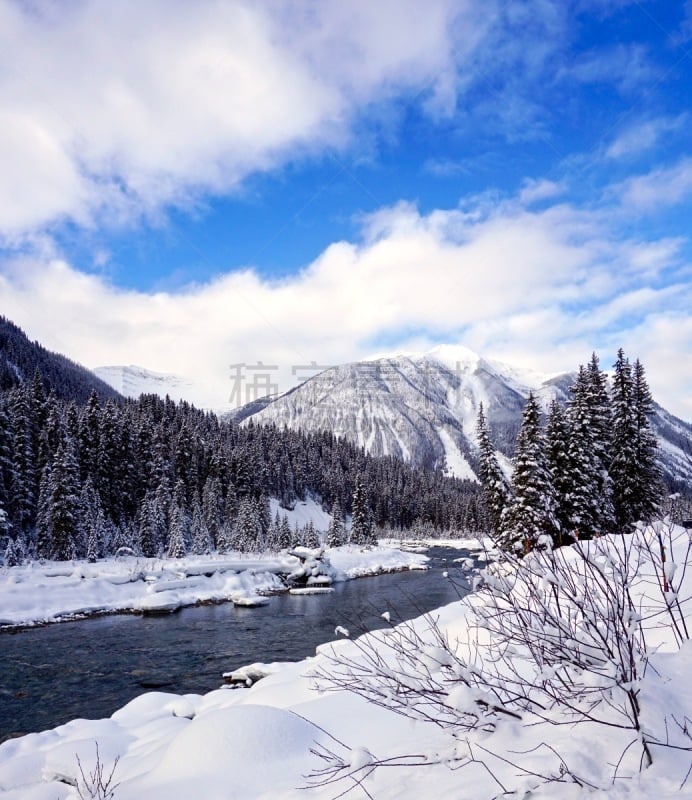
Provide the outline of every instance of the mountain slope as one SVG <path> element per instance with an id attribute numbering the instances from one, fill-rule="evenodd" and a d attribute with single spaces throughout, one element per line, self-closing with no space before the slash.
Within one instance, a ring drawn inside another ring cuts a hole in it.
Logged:
<path id="1" fill-rule="evenodd" d="M 104 366 L 93 369 L 93 373 L 125 397 L 136 399 L 142 394 L 154 394 L 161 397 L 170 396 L 172 400 L 185 399 L 190 401 L 190 396 L 194 394 L 195 386 L 192 381 L 174 374 L 159 373 L 134 365 L 127 366 Z"/>
<path id="2" fill-rule="evenodd" d="M 439 467 L 445 464 L 457 477 L 473 477 L 476 422 L 479 404 L 483 403 L 498 448 L 509 455 L 517 432 L 524 403 L 529 390 L 533 389 L 547 402 L 554 397 L 564 398 L 571 377 L 554 377 L 521 371 L 483 359 L 464 348 L 441 347 L 421 356 L 398 356 L 340 366 L 327 370 L 271 403 L 251 417 L 254 421 L 308 431 L 326 429 L 359 445 L 374 455 L 393 455 L 418 466 Z"/>
<path id="3" fill-rule="evenodd" d="M 546 408 L 553 398 L 566 402 L 574 373 L 549 375 L 521 369 L 480 357 L 465 348 L 442 346 L 424 354 L 412 356 L 400 355 L 328 369 L 249 416 L 256 423 L 270 423 L 308 432 L 326 429 L 363 447 L 374 455 L 394 455 L 417 466 L 445 468 L 457 477 L 472 477 L 476 459 L 476 423 L 479 406 L 482 401 L 496 449 L 511 457 L 528 393 L 532 390 Z M 657 406 L 653 426 L 659 438 L 661 466 L 670 482 L 692 483 L 692 427 Z"/>
<path id="4" fill-rule="evenodd" d="M 27 384 L 31 382 L 35 373 L 40 373 L 46 390 L 54 392 L 59 399 L 84 403 L 94 390 L 102 400 L 121 397 L 119 393 L 89 370 L 61 355 L 47 350 L 37 342 L 31 342 L 20 328 L 4 317 L 0 316 L 0 392 L 21 384 Z"/>

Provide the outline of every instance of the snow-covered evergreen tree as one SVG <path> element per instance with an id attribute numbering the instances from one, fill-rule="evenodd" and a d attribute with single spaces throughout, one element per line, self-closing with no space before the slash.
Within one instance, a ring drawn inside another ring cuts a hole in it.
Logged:
<path id="1" fill-rule="evenodd" d="M 569 429 L 565 414 L 557 401 L 553 400 L 550 407 L 545 436 L 547 463 L 551 473 L 555 502 L 555 514 L 557 525 L 554 544 L 559 546 L 570 542 L 569 498 L 571 489 L 569 478 Z"/>
<path id="2" fill-rule="evenodd" d="M 4 567 L 12 567 L 17 566 L 21 563 L 19 559 L 14 540 L 10 538 L 8 538 L 4 554 Z"/>
<path id="3" fill-rule="evenodd" d="M 503 522 L 505 543 L 514 547 L 518 544 L 525 553 L 535 548 L 543 536 L 548 534 L 553 540 L 558 528 L 555 512 L 554 490 L 552 482 L 552 475 L 548 467 L 541 425 L 540 408 L 534 395 L 530 392 L 524 412 L 516 450 L 512 483 L 513 499 Z"/>
<path id="4" fill-rule="evenodd" d="M 634 365 L 633 376 L 633 399 L 636 433 L 636 453 L 638 469 L 637 478 L 637 490 L 633 513 L 637 520 L 648 522 L 659 512 L 663 493 L 662 477 L 658 463 L 658 448 L 656 436 L 651 428 L 650 418 L 653 413 L 653 399 L 647 382 L 643 365 L 637 358 Z"/>
<path id="5" fill-rule="evenodd" d="M 315 528 L 312 520 L 310 520 L 304 528 L 303 535 L 303 541 L 305 546 L 311 549 L 316 549 L 320 547 L 320 538 Z"/>
<path id="6" fill-rule="evenodd" d="M 257 550 L 259 541 L 262 535 L 260 522 L 256 504 L 249 496 L 241 500 L 238 510 L 233 536 L 233 548 L 242 552 L 252 552 Z"/>
<path id="7" fill-rule="evenodd" d="M 169 558 L 182 558 L 186 553 L 186 541 L 188 537 L 188 521 L 184 510 L 179 504 L 174 503 L 171 510 L 170 519 L 170 528 L 167 546 L 167 554 Z"/>
<path id="8" fill-rule="evenodd" d="M 588 539 L 600 535 L 609 529 L 612 518 L 612 507 L 609 493 L 605 497 L 601 493 L 601 489 L 605 484 L 602 474 L 602 466 L 595 443 L 596 431 L 592 423 L 592 416 L 589 403 L 591 393 L 589 377 L 585 368 L 581 365 L 576 381 L 572 388 L 572 397 L 568 409 L 569 437 L 568 460 L 568 484 L 570 488 L 567 498 L 567 516 L 570 536 Z"/>
<path id="9" fill-rule="evenodd" d="M 12 446 L 12 461 L 10 491 L 10 509 L 12 518 L 18 529 L 26 531 L 31 527 L 34 519 L 35 485 L 35 454 L 32 435 L 33 425 L 30 414 L 27 395 L 23 388 L 17 388 L 10 395 Z"/>
<path id="10" fill-rule="evenodd" d="M 191 522 L 191 552 L 196 555 L 202 555 L 210 553 L 214 547 L 207 527 L 199 500 L 195 499 L 193 507 Z"/>
<path id="11" fill-rule="evenodd" d="M 278 545 L 279 549 L 283 550 L 290 549 L 292 542 L 292 534 L 289 522 L 287 516 L 283 514 L 279 528 Z"/>
<path id="12" fill-rule="evenodd" d="M 146 558 L 155 558 L 160 552 L 162 544 L 161 533 L 161 526 L 157 519 L 156 497 L 150 492 L 145 495 L 140 505 L 140 509 L 138 517 L 139 521 L 139 550 Z"/>
<path id="13" fill-rule="evenodd" d="M 327 547 L 338 547 L 346 544 L 346 533 L 342 509 L 339 500 L 336 498 L 331 510 L 331 518 L 326 537 L 326 543 Z"/>
<path id="14" fill-rule="evenodd" d="M 504 549 L 511 549 L 513 543 L 504 539 L 503 517 L 511 499 L 511 490 L 508 482 L 500 467 L 494 448 L 490 440 L 489 431 L 482 403 L 480 403 L 477 425 L 477 432 L 479 451 L 479 470 L 486 516 L 490 527 L 490 532 Z"/>
<path id="15" fill-rule="evenodd" d="M 353 544 L 364 546 L 371 546 L 377 543 L 365 486 L 360 473 L 356 478 L 352 504 L 352 516 L 349 541 Z"/>
<path id="16" fill-rule="evenodd" d="M 78 532 L 80 503 L 78 484 L 79 476 L 73 439 L 66 437 L 60 445 L 50 472 L 50 482 L 48 506 L 46 513 L 47 530 L 49 541 L 49 557 L 56 560 L 68 560 L 74 557 L 77 549 L 76 537 Z"/>
<path id="17" fill-rule="evenodd" d="M 633 382 L 631 365 L 620 347 L 614 367 L 612 394 L 613 419 L 612 455 L 610 471 L 613 482 L 614 505 L 617 530 L 622 533 L 629 532 L 637 518 L 637 499 L 639 488 L 639 472 L 637 460 L 637 418 L 634 406 Z"/>
<path id="18" fill-rule="evenodd" d="M 219 539 L 223 516 L 223 499 L 220 480 L 217 476 L 211 475 L 205 480 L 202 496 L 202 513 L 205 525 L 211 539 L 212 544 L 212 548 L 220 548 Z"/>

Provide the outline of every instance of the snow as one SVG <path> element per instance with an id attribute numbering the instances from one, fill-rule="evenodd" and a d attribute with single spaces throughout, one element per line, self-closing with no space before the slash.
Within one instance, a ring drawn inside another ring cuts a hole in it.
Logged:
<path id="1" fill-rule="evenodd" d="M 479 482 L 473 470 L 447 430 L 443 428 L 438 428 L 437 433 L 444 447 L 447 467 L 446 472 L 460 479 L 466 479 L 477 482 Z"/>
<path id="2" fill-rule="evenodd" d="M 294 528 L 296 524 L 301 528 L 312 522 L 316 530 L 320 532 L 326 532 L 329 526 L 331 520 L 331 516 L 328 512 L 324 511 L 319 503 L 310 497 L 304 501 L 297 501 L 293 509 L 287 509 L 283 507 L 277 499 L 271 497 L 270 502 L 272 520 L 278 510 L 280 517 L 286 516 L 291 527 Z"/>
<path id="3" fill-rule="evenodd" d="M 217 383 L 207 383 L 191 379 L 172 373 L 162 373 L 134 365 L 127 366 L 102 366 L 91 369 L 99 378 L 126 397 L 136 399 L 142 394 L 155 394 L 162 398 L 168 396 L 175 401 L 183 400 L 193 404 L 198 408 L 208 410 L 220 415 L 233 411 L 234 404 L 230 403 L 228 386 Z"/>
<path id="4" fill-rule="evenodd" d="M 635 744 L 622 757 L 615 780 L 612 769 L 633 737 L 631 731 L 591 723 L 546 725 L 527 713 L 526 719 L 498 721 L 493 730 L 475 730 L 455 738 L 445 727 L 406 719 L 346 691 L 316 691 L 316 674 L 329 668 L 330 658 L 362 660 L 364 644 L 370 643 L 385 665 L 391 661 L 386 645 L 397 629 L 385 629 L 354 640 L 343 638 L 319 647 L 315 656 L 294 664 L 251 665 L 265 676 L 250 688 L 216 690 L 207 694 L 178 696 L 159 692 L 143 694 L 105 720 L 76 720 L 56 729 L 11 740 L 0 745 L 0 800 L 78 800 L 78 756 L 88 774 L 96 762 L 96 743 L 107 776 L 116 760 L 114 800 L 173 800 L 239 798 L 246 800 L 329 800 L 364 778 L 369 795 L 380 800 L 471 797 L 480 800 L 503 796 L 569 800 L 641 800 L 692 797 L 692 783 L 684 778 L 690 764 L 690 752 L 656 748 L 653 766 L 639 773 L 639 755 Z M 650 665 L 641 681 L 642 722 L 648 731 L 660 728 L 664 709 L 682 718 L 692 716 L 692 643 L 686 640 L 679 648 L 659 618 L 650 618 L 648 631 L 654 638 Z M 480 659 L 486 645 L 474 627 L 474 610 L 483 603 L 482 594 L 447 606 L 407 624 L 425 643 L 419 647 L 422 662 L 431 675 L 451 659 L 433 633 L 432 620 L 450 643 L 461 652 L 470 633 L 469 645 Z M 310 775 L 326 765 L 315 752 L 334 752 L 354 779 L 305 791 Z M 673 545 L 667 552 L 678 566 L 679 594 L 688 598 L 692 589 L 692 570 L 684 577 L 690 534 L 673 528 Z M 492 698 L 453 681 L 446 696 L 449 712 L 467 709 Z M 642 570 L 630 586 L 636 603 L 643 608 L 654 601 L 645 578 L 650 566 L 643 557 Z M 600 539 L 607 554 L 618 555 L 623 539 Z M 580 565 L 577 551 L 565 549 L 567 564 Z M 592 789 L 579 787 L 565 769 L 594 785 Z M 553 775 L 562 782 L 543 783 L 539 775 Z M 388 769 L 372 769 L 377 760 L 388 760 Z M 367 796 L 357 788 L 348 797 L 359 798 Z M 393 766 L 414 760 L 423 766 Z"/>
<path id="5" fill-rule="evenodd" d="M 284 553 L 279 555 L 250 556 L 241 554 L 190 556 L 180 559 L 148 559 L 129 556 L 90 563 L 84 561 L 35 563 L 0 570 L 0 626 L 19 626 L 61 621 L 92 614 L 131 611 L 152 614 L 171 613 L 182 607 L 198 603 L 231 601 L 240 606 L 253 606 L 268 602 L 262 594 L 286 589 L 277 573 L 288 575 L 299 569 L 302 562 L 295 556 Z M 385 546 L 368 549 L 347 546 L 326 551 L 326 567 L 330 580 L 342 580 L 399 569 L 419 568 L 426 562 L 426 558 Z M 325 591 L 318 575 L 310 591 Z M 307 512 L 316 510 L 310 504 L 306 504 Z"/>

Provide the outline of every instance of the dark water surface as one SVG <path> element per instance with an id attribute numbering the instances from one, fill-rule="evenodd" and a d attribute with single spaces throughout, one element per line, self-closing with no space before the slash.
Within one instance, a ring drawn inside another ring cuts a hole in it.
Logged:
<path id="1" fill-rule="evenodd" d="M 467 555 L 464 551 L 436 547 L 429 551 L 431 570 L 396 573 L 335 584 L 333 593 L 321 595 L 283 595 L 272 597 L 266 607 L 240 608 L 227 604 L 185 608 L 166 617 L 106 616 L 0 634 L 0 739 L 53 727 L 78 717 L 99 718 L 109 715 L 142 692 L 153 689 L 178 693 L 203 693 L 222 685 L 222 673 L 256 661 L 295 661 L 314 654 L 316 645 L 335 639 L 335 626 L 342 625 L 357 633 L 359 624 L 370 629 L 385 625 L 380 615 L 390 610 L 393 622 L 419 615 L 457 599 L 457 591 L 442 571 L 453 568 L 453 560 Z M 454 572 L 456 585 L 464 581 Z"/>

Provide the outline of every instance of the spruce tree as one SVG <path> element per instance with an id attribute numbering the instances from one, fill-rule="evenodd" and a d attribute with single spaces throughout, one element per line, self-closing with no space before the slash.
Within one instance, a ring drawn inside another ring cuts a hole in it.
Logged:
<path id="1" fill-rule="evenodd" d="M 350 543 L 363 546 L 370 546 L 377 543 L 367 497 L 366 489 L 360 473 L 356 479 L 352 503 L 352 516 L 350 534 Z"/>
<path id="2" fill-rule="evenodd" d="M 568 468 L 568 484 L 570 489 L 566 498 L 566 513 L 570 535 L 583 539 L 587 539 L 601 535 L 610 529 L 612 518 L 612 508 L 610 491 L 605 495 L 601 494 L 602 487 L 610 485 L 603 480 L 601 463 L 596 442 L 597 432 L 593 425 L 593 419 L 589 404 L 591 395 L 590 381 L 586 368 L 580 366 L 576 382 L 571 388 L 572 395 L 567 414 L 569 429 Z"/>
<path id="3" fill-rule="evenodd" d="M 196 497 L 193 503 L 193 508 L 191 522 L 191 552 L 196 555 L 204 555 L 210 553 L 214 547 L 207 527 L 199 500 Z"/>
<path id="4" fill-rule="evenodd" d="M 480 402 L 477 425 L 477 432 L 479 452 L 479 469 L 485 512 L 488 522 L 490 535 L 495 538 L 503 549 L 511 549 L 513 543 L 504 539 L 503 520 L 504 514 L 510 503 L 511 497 L 511 491 L 507 480 L 499 465 L 495 451 L 490 439 L 489 431 L 482 403 Z"/>
<path id="5" fill-rule="evenodd" d="M 337 498 L 332 506 L 331 515 L 331 520 L 328 529 L 326 539 L 326 545 L 331 548 L 336 547 L 340 547 L 346 543 L 346 534 L 342 509 L 339 501 Z"/>
<path id="6" fill-rule="evenodd" d="M 0 505 L 7 510 L 10 504 L 10 489 L 12 482 L 13 467 L 12 462 L 12 433 L 10 425 L 10 418 L 4 402 L 4 398 L 0 395 Z"/>
<path id="7" fill-rule="evenodd" d="M 613 422 L 612 456 L 610 473 L 613 481 L 614 507 L 617 530 L 622 533 L 631 531 L 633 524 L 637 519 L 637 501 L 639 489 L 639 470 L 637 460 L 637 417 L 634 405 L 634 393 L 631 366 L 621 347 L 615 363 L 612 390 Z"/>
<path id="8" fill-rule="evenodd" d="M 139 514 L 139 548 L 142 555 L 148 558 L 153 558 L 157 556 L 161 549 L 161 526 L 157 519 L 156 499 L 152 493 L 147 493 L 141 502 Z"/>
<path id="9" fill-rule="evenodd" d="M 13 539 L 8 538 L 4 554 L 4 567 L 11 567 L 18 566 L 20 563 L 15 544 Z"/>
<path id="10" fill-rule="evenodd" d="M 51 465 L 47 464 L 44 469 L 40 481 L 36 516 L 35 537 L 35 546 L 36 556 L 40 559 L 45 559 L 50 558 L 51 545 L 50 538 L 50 528 L 48 514 L 50 504 L 51 482 Z"/>
<path id="11" fill-rule="evenodd" d="M 543 535 L 549 535 L 553 541 L 558 528 L 555 512 L 554 491 L 551 474 L 547 462 L 540 418 L 541 414 L 539 405 L 534 395 L 530 392 L 523 416 L 514 461 L 514 469 L 512 482 L 513 498 L 504 522 L 504 542 L 514 547 L 519 544 L 526 553 L 535 548 Z"/>
<path id="12" fill-rule="evenodd" d="M 47 514 L 47 523 L 50 559 L 59 560 L 68 560 L 74 557 L 78 549 L 76 538 L 78 533 L 80 506 L 78 484 L 79 476 L 74 444 L 71 438 L 65 437 L 59 448 L 50 472 L 50 484 Z"/>
<path id="13" fill-rule="evenodd" d="M 10 494 L 10 516 L 18 530 L 28 531 L 32 526 L 34 518 L 35 488 L 34 448 L 32 432 L 34 427 L 31 419 L 27 395 L 21 386 L 12 391 L 10 403 L 12 443 L 12 460 Z"/>
<path id="14" fill-rule="evenodd" d="M 570 527 L 568 498 L 570 493 L 569 470 L 569 431 L 566 416 L 557 400 L 552 400 L 546 428 L 545 439 L 547 464 L 551 474 L 555 503 L 555 514 L 557 526 L 554 544 L 558 546 L 569 543 L 570 539 L 569 534 Z"/>
<path id="15" fill-rule="evenodd" d="M 251 552 L 256 551 L 258 547 L 258 543 L 261 538 L 261 526 L 256 505 L 250 497 L 246 497 L 240 502 L 233 535 L 233 548 L 241 552 Z"/>
<path id="16" fill-rule="evenodd" d="M 650 521 L 660 509 L 661 500 L 663 492 L 662 478 L 657 458 L 657 440 L 650 424 L 650 418 L 653 413 L 653 399 L 646 380 L 644 368 L 638 358 L 634 364 L 632 389 L 636 434 L 635 448 L 638 469 L 636 482 L 637 488 L 634 502 L 633 515 L 637 520 Z"/>
<path id="17" fill-rule="evenodd" d="M 280 550 L 286 550 L 290 548 L 292 543 L 292 535 L 290 525 L 287 516 L 283 514 L 279 528 L 278 545 Z"/>
<path id="18" fill-rule="evenodd" d="M 320 547 L 320 538 L 311 519 L 304 528 L 304 545 L 311 549 L 316 549 Z"/>
<path id="19" fill-rule="evenodd" d="M 170 519 L 170 528 L 167 546 L 167 554 L 169 558 L 182 558 L 186 552 L 187 527 L 188 523 L 184 509 L 179 504 L 174 503 L 171 510 Z"/>
<path id="20" fill-rule="evenodd" d="M 223 499 L 220 480 L 217 476 L 211 475 L 205 480 L 202 496 L 202 511 L 204 522 L 212 542 L 212 548 L 219 548 L 219 541 L 220 533 L 223 517 Z"/>

